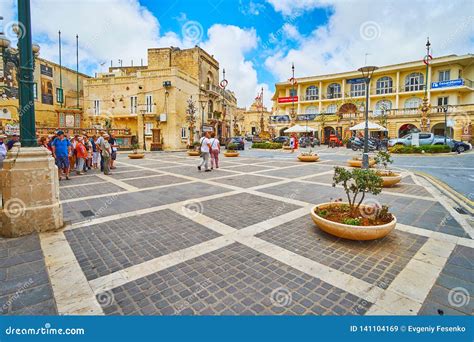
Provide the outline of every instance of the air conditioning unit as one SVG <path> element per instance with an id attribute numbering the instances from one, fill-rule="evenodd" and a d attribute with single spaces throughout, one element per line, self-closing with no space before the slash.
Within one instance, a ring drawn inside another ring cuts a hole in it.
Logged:
<path id="1" fill-rule="evenodd" d="M 161 113 L 160 116 L 160 122 L 166 122 L 167 120 L 167 114 L 165 113 Z"/>
<path id="2" fill-rule="evenodd" d="M 167 88 L 171 87 L 171 81 L 164 81 L 163 83 L 163 87 Z"/>

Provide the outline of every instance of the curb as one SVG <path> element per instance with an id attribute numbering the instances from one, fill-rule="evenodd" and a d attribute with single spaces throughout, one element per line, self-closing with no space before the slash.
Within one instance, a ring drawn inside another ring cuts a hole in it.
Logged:
<path id="1" fill-rule="evenodd" d="M 428 181 L 440 191 L 446 195 L 462 207 L 472 216 L 474 216 L 474 201 L 472 201 L 468 198 L 458 192 L 442 181 L 435 177 L 426 173 L 419 171 L 413 171 L 413 173 L 424 178 Z"/>

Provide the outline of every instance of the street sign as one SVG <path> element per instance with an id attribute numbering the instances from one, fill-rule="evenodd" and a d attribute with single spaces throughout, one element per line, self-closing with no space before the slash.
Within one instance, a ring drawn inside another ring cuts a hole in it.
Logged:
<path id="1" fill-rule="evenodd" d="M 203 132 L 213 132 L 214 130 L 212 126 L 208 126 L 204 125 L 202 128 Z"/>
<path id="2" fill-rule="evenodd" d="M 431 84 L 431 88 L 434 89 L 447 87 L 451 87 L 460 86 L 464 85 L 464 80 L 462 79 L 457 79 L 455 80 L 451 80 L 439 82 L 432 82 Z"/>

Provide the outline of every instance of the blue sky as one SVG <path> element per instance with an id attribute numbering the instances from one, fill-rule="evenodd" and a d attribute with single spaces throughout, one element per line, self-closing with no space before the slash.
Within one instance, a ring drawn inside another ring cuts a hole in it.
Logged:
<path id="1" fill-rule="evenodd" d="M 32 0 L 33 39 L 41 45 L 41 57 L 58 62 L 57 31 L 61 29 L 63 41 L 62 64 L 75 67 L 75 34 L 80 36 L 80 70 L 90 74 L 106 70 L 112 60 L 115 66 L 121 58 L 126 66 L 133 60 L 136 65 L 146 58 L 148 48 L 173 46 L 188 48 L 198 44 L 216 58 L 225 69 L 230 88 L 236 92 L 239 106 L 249 106 L 262 86 L 265 90 L 265 103 L 270 108 L 275 83 L 290 78 L 291 64 L 295 64 L 296 77 L 355 70 L 364 64 L 367 53 L 369 64 L 384 65 L 416 60 L 423 58 L 426 36 L 430 37 L 434 57 L 446 55 L 472 53 L 474 38 L 474 20 L 471 0 L 433 1 L 429 0 L 178 0 Z M 9 29 L 16 19 L 16 0 L 0 0 L 0 15 L 4 16 L 4 26 Z"/>

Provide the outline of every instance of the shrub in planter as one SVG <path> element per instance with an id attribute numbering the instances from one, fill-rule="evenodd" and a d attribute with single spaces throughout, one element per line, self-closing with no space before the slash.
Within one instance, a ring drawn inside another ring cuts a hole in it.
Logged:
<path id="1" fill-rule="evenodd" d="M 378 176 L 382 178 L 384 187 L 390 187 L 400 182 L 401 180 L 401 175 L 388 169 L 388 165 L 394 163 L 389 152 L 379 151 L 375 157 L 375 160 L 378 168 L 376 172 Z"/>
<path id="2" fill-rule="evenodd" d="M 224 152 L 224 156 L 229 157 L 237 157 L 239 156 L 239 152 L 237 151 L 238 145 L 236 144 L 231 143 L 226 146 L 226 151 Z"/>
<path id="3" fill-rule="evenodd" d="M 140 159 L 144 157 L 144 153 L 138 153 L 138 150 L 140 145 L 138 143 L 134 143 L 131 145 L 132 149 L 132 153 L 127 156 L 131 159 Z"/>
<path id="4" fill-rule="evenodd" d="M 312 210 L 311 215 L 313 220 L 321 230 L 339 237 L 355 240 L 370 240 L 380 238 L 386 235 L 395 228 L 396 223 L 396 219 L 389 211 L 387 205 L 368 205 L 363 203 L 366 194 L 370 193 L 377 196 L 382 190 L 382 179 L 372 170 L 354 169 L 350 170 L 340 167 L 336 167 L 333 179 L 333 186 L 342 185 L 347 197 L 347 202 L 342 202 L 342 199 L 336 202 L 326 203 L 316 205 Z"/>

